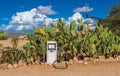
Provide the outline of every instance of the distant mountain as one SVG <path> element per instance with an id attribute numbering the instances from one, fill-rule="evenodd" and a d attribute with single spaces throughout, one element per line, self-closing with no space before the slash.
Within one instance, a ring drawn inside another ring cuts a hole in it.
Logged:
<path id="1" fill-rule="evenodd" d="M 12 33 L 14 32 L 10 33 L 7 34 L 8 38 L 16 36 L 26 35 L 23 33 Z"/>

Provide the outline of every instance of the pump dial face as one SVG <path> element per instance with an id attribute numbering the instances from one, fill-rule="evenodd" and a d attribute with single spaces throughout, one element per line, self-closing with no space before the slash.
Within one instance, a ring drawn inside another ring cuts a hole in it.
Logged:
<path id="1" fill-rule="evenodd" d="M 49 43 L 48 46 L 48 50 L 56 50 L 56 44 L 54 43 Z"/>

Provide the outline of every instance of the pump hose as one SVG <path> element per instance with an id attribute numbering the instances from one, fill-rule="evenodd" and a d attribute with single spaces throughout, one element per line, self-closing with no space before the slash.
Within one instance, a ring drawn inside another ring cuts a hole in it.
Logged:
<path id="1" fill-rule="evenodd" d="M 55 60 L 52 65 L 55 69 L 67 69 L 68 67 L 68 65 L 66 61 L 63 63 L 58 60 Z M 60 64 L 60 65 L 59 66 L 59 64 Z"/>

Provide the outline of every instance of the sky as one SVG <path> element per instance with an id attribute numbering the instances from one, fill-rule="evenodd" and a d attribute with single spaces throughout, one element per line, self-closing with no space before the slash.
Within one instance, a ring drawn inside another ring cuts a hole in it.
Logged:
<path id="1" fill-rule="evenodd" d="M 100 18 L 104 18 L 108 15 L 108 11 L 118 2 L 120 2 L 120 0 L 1 0 L 0 3 L 0 31 L 5 31 L 12 32 L 16 31 L 17 32 L 21 31 L 25 28 L 30 31 L 33 26 L 43 25 L 44 24 L 49 25 L 49 24 L 54 22 L 57 21 L 58 18 L 65 18 L 67 23 L 72 22 L 70 21 L 77 20 L 79 18 L 83 18 L 85 21 L 85 15 L 86 9 L 87 7 L 88 14 L 91 16 L 96 16 Z"/>

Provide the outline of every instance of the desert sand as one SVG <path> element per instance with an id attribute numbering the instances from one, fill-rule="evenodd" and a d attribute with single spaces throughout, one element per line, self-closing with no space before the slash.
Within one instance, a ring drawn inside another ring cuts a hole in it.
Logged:
<path id="1" fill-rule="evenodd" d="M 95 63 L 84 65 L 86 64 L 76 64 L 68 65 L 70 66 L 66 69 L 60 70 L 62 69 L 56 69 L 51 66 L 45 65 L 32 65 L 20 67 L 14 69 L 14 68 L 12 69 L 0 70 L 0 76 L 120 76 L 120 62 L 116 62 L 118 63 Z"/>

